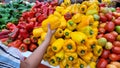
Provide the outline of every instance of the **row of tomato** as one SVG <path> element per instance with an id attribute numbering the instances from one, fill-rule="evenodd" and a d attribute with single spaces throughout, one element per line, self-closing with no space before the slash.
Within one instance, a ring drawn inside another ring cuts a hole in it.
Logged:
<path id="1" fill-rule="evenodd" d="M 100 19 L 99 28 L 98 26 L 99 33 L 97 37 L 98 39 L 98 43 L 103 47 L 103 51 L 100 57 L 99 58 L 97 65 L 97 68 L 120 68 L 120 61 L 119 63 L 120 59 L 120 9 L 118 6 L 115 10 L 115 8 L 111 9 L 113 10 L 113 12 L 109 12 L 109 8 L 103 6 L 101 7 L 100 8 L 100 14 L 99 12 Z"/>

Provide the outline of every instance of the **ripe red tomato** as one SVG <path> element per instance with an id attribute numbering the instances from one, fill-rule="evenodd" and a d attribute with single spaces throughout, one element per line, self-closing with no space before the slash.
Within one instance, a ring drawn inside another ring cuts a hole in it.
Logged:
<path id="1" fill-rule="evenodd" d="M 100 34 L 104 34 L 105 33 L 105 29 L 103 28 L 99 28 L 99 32 Z"/>
<path id="2" fill-rule="evenodd" d="M 105 16 L 106 16 L 108 21 L 110 21 L 114 18 L 113 17 L 111 13 L 106 13 Z"/>
<path id="3" fill-rule="evenodd" d="M 105 35 L 103 34 L 99 34 L 98 36 L 97 34 L 97 39 L 101 38 Z"/>
<path id="4" fill-rule="evenodd" d="M 113 45 L 116 46 L 120 47 L 120 41 L 115 41 L 114 40 Z"/>
<path id="5" fill-rule="evenodd" d="M 117 46 L 119 45 L 115 46 L 112 48 L 112 52 L 118 54 L 120 54 L 120 47 Z"/>
<path id="6" fill-rule="evenodd" d="M 106 67 L 108 63 L 108 61 L 103 58 L 100 58 L 97 64 L 97 68 L 106 68 Z"/>
<path id="7" fill-rule="evenodd" d="M 102 22 L 106 22 L 107 20 L 106 16 L 102 13 L 98 14 L 100 15 L 100 19 Z"/>
<path id="8" fill-rule="evenodd" d="M 119 60 L 119 56 L 116 54 L 113 53 L 109 55 L 109 59 L 112 61 L 118 61 Z"/>
<path id="9" fill-rule="evenodd" d="M 112 22 L 107 22 L 107 24 L 105 26 L 105 30 L 109 32 L 112 32 L 114 29 L 115 28 L 115 24 Z"/>
<path id="10" fill-rule="evenodd" d="M 105 48 L 102 52 L 101 57 L 106 59 L 107 58 L 109 57 L 110 51 L 111 50 L 107 50 Z"/>
<path id="11" fill-rule="evenodd" d="M 115 25 L 120 25 L 120 19 L 115 19 L 114 21 Z"/>
<path id="12" fill-rule="evenodd" d="M 103 36 L 110 42 L 114 42 L 115 40 L 115 38 L 112 34 L 108 33 Z"/>
<path id="13" fill-rule="evenodd" d="M 116 31 L 112 31 L 111 34 L 114 35 L 115 39 L 118 35 L 118 33 Z"/>

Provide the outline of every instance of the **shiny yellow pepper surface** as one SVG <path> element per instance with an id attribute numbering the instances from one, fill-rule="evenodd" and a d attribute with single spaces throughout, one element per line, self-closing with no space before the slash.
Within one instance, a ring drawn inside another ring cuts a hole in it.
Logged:
<path id="1" fill-rule="evenodd" d="M 62 48 L 64 44 L 64 39 L 60 38 L 56 40 L 55 40 L 52 45 L 52 50 L 55 52 L 59 52 Z"/>
<path id="2" fill-rule="evenodd" d="M 67 37 L 67 39 L 71 37 L 70 35 L 71 31 L 70 30 L 66 28 L 64 31 L 64 35 L 66 39 Z"/>
<path id="3" fill-rule="evenodd" d="M 75 53 L 65 53 L 65 59 L 66 59 L 68 64 L 72 64 L 77 62 L 78 55 L 76 54 L 78 53 L 73 52 Z"/>
<path id="4" fill-rule="evenodd" d="M 65 53 L 64 55 L 64 50 L 59 51 L 58 53 L 56 53 L 55 57 L 56 55 L 57 61 L 62 61 L 64 59 Z"/>
<path id="5" fill-rule="evenodd" d="M 76 45 L 74 41 L 70 39 L 67 39 L 64 44 L 63 47 L 64 51 L 67 52 L 75 52 L 76 50 Z"/>
<path id="6" fill-rule="evenodd" d="M 52 56 L 49 60 L 49 64 L 51 64 L 53 66 L 57 66 L 58 64 L 58 62 L 55 56 Z"/>
<path id="7" fill-rule="evenodd" d="M 83 56 L 83 55 L 87 54 L 88 49 L 87 48 L 85 45 L 81 45 L 77 46 L 77 53 L 79 56 Z"/>
<path id="8" fill-rule="evenodd" d="M 102 46 L 96 45 L 93 51 L 94 55 L 99 56 L 100 56 L 103 50 Z"/>

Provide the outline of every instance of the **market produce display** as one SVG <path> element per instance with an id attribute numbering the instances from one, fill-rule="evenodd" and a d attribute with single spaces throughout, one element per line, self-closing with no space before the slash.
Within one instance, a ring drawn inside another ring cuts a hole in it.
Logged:
<path id="1" fill-rule="evenodd" d="M 31 9 L 32 5 L 35 5 L 33 3 L 25 2 L 21 0 L 18 0 L 14 1 L 9 2 L 11 3 L 4 4 L 0 4 L 0 24 L 1 22 L 0 26 L 0 30 L 4 28 L 5 28 L 7 23 L 10 22 L 17 24 L 18 22 L 18 20 L 23 12 L 27 11 Z"/>
<path id="2" fill-rule="evenodd" d="M 103 50 L 101 55 L 99 59 L 97 64 L 97 68 L 120 68 L 120 61 L 119 63 L 120 58 L 119 53 L 120 55 L 120 43 L 119 36 L 120 32 L 119 34 L 120 28 L 120 20 L 119 22 L 120 18 L 120 14 L 119 16 L 120 12 L 120 8 L 119 7 L 117 8 L 116 9 L 111 7 L 111 8 L 106 7 L 104 6 L 100 6 L 100 11 L 99 16 L 100 14 L 100 19 L 99 28 L 98 26 L 99 33 L 97 39 L 98 37 L 98 41 L 99 45 L 103 47 Z"/>
<path id="3" fill-rule="evenodd" d="M 38 40 L 38 39 L 36 35 L 39 35 L 39 33 L 35 34 L 37 32 L 42 31 L 38 29 L 38 30 L 33 31 L 33 29 L 41 26 L 42 21 L 48 17 L 48 16 L 54 12 L 55 7 L 57 3 L 56 1 L 48 2 L 50 3 L 46 2 L 47 3 L 43 2 L 36 1 L 35 5 L 28 11 L 23 12 L 21 16 L 20 17 L 19 19 L 18 17 L 18 21 L 19 22 L 15 23 L 12 21 L 10 21 L 6 23 L 6 28 L 8 29 L 4 29 L 1 31 L 1 35 L 0 38 L 2 42 L 6 45 L 10 47 L 11 46 L 18 48 L 20 51 L 24 52 L 29 50 L 30 51 L 34 51 L 34 48 L 35 50 L 38 46 L 37 42 Z M 27 8 L 24 10 L 28 10 Z M 22 6 L 21 10 L 23 8 Z M 17 7 L 16 9 L 18 9 Z"/>
<path id="4" fill-rule="evenodd" d="M 120 16 L 120 7 L 115 8 L 111 7 L 108 7 L 109 4 L 111 4 L 110 0 L 104 0 L 102 1 L 107 3 L 100 3 L 96 0 L 92 1 L 83 1 L 80 5 L 80 3 L 71 4 L 71 0 L 66 0 L 58 6 L 58 0 L 55 0 L 47 2 L 42 2 L 36 1 L 35 5 L 30 5 L 30 3 L 25 3 L 24 1 L 20 0 L 13 2 L 6 4 L 1 4 L 0 7 L 0 31 L 1 29 L 0 35 L 0 39 L 5 45 L 10 47 L 12 46 L 17 48 L 22 52 L 30 51 L 33 52 L 45 39 L 47 32 L 47 28 L 48 24 L 50 24 L 52 30 L 57 29 L 53 36 L 52 37 L 49 45 L 43 57 L 43 60 L 48 61 L 50 65 L 54 66 L 58 66 L 61 68 L 86 68 L 88 64 L 91 68 L 120 68 Z"/>

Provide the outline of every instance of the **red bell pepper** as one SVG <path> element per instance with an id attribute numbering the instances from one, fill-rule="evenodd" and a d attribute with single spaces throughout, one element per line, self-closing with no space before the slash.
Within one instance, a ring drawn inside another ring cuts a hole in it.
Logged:
<path id="1" fill-rule="evenodd" d="M 26 22 L 22 21 L 18 23 L 20 24 L 17 25 L 18 28 L 22 29 L 26 29 Z"/>
<path id="2" fill-rule="evenodd" d="M 30 22 L 26 24 L 26 27 L 27 31 L 32 31 L 34 27 L 35 23 L 34 22 Z"/>
<path id="3" fill-rule="evenodd" d="M 47 16 L 46 14 L 42 14 L 37 17 L 37 20 L 40 24 L 45 18 L 46 20 Z"/>
<path id="4" fill-rule="evenodd" d="M 2 35 L 6 35 L 10 33 L 10 30 L 2 30 L 0 33 L 0 37 Z"/>
<path id="5" fill-rule="evenodd" d="M 37 45 L 36 44 L 32 44 L 29 46 L 29 50 L 33 52 L 37 47 Z"/>
<path id="6" fill-rule="evenodd" d="M 27 51 L 28 49 L 26 44 L 22 43 L 19 48 L 20 51 L 23 52 Z"/>
<path id="7" fill-rule="evenodd" d="M 37 43 L 38 39 L 37 37 L 31 36 L 30 38 L 32 43 Z"/>
<path id="8" fill-rule="evenodd" d="M 23 40 L 23 43 L 28 44 L 32 43 L 31 42 L 30 38 L 27 38 Z"/>
<path id="9" fill-rule="evenodd" d="M 10 38 L 14 40 L 14 38 L 15 40 L 18 35 L 19 30 L 20 29 L 17 28 L 13 29 L 13 30 L 9 35 Z"/>
<path id="10" fill-rule="evenodd" d="M 18 27 L 14 24 L 10 22 L 8 23 L 6 24 L 8 25 L 6 25 L 8 29 L 12 30 Z"/>
<path id="11" fill-rule="evenodd" d="M 25 38 L 29 37 L 29 35 L 26 29 L 20 29 L 20 33 L 21 37 Z"/>
<path id="12" fill-rule="evenodd" d="M 9 47 L 13 46 L 14 47 L 19 48 L 19 47 L 22 43 L 22 41 L 20 40 L 15 40 L 14 42 L 10 42 L 8 45 Z"/>

